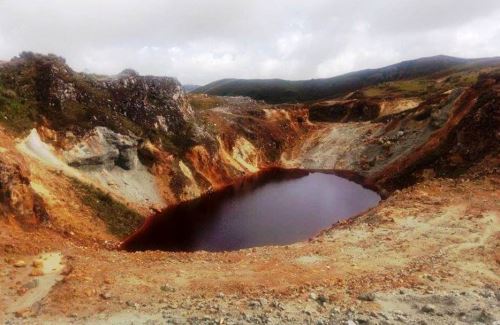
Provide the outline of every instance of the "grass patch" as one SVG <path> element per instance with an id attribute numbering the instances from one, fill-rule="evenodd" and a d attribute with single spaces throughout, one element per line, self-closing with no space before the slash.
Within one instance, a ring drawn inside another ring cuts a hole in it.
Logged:
<path id="1" fill-rule="evenodd" d="M 0 121 L 11 130 L 18 134 L 29 129 L 33 128 L 38 117 L 38 112 L 34 103 L 19 98 L 13 90 L 4 88 L 0 83 Z"/>
<path id="2" fill-rule="evenodd" d="M 459 72 L 451 75 L 445 80 L 446 84 L 450 85 L 450 87 L 465 87 L 474 85 L 478 80 L 479 75 L 479 71 L 466 71 L 462 72 Z"/>
<path id="3" fill-rule="evenodd" d="M 202 94 L 188 94 L 188 99 L 190 104 L 193 109 L 198 110 L 205 110 L 214 108 L 220 106 L 224 104 L 224 101 L 218 97 L 214 96 L 209 96 Z"/>
<path id="4" fill-rule="evenodd" d="M 120 238 L 124 238 L 142 225 L 144 219 L 140 214 L 114 199 L 108 194 L 104 192 L 92 185 L 84 183 L 74 178 L 70 178 L 76 192 L 83 204 L 92 209 L 96 216 L 105 222 L 110 233 Z"/>
<path id="5" fill-rule="evenodd" d="M 385 95 L 386 95 L 386 90 L 381 87 L 380 87 L 376 86 L 378 87 L 374 87 L 368 88 L 363 90 L 363 95 L 366 97 L 381 97 Z"/>
<path id="6" fill-rule="evenodd" d="M 402 80 L 389 82 L 385 82 L 372 87 L 369 87 L 363 90 L 364 96 L 369 97 L 382 97 L 390 95 L 397 95 L 406 97 L 411 96 L 422 96 L 428 93 L 431 93 L 435 88 L 435 84 L 433 80 L 421 79 L 412 79 L 410 80 Z"/>
<path id="7" fill-rule="evenodd" d="M 424 93 L 428 91 L 432 86 L 432 82 L 427 80 L 417 79 L 412 80 L 404 80 L 386 83 L 389 88 L 407 95 L 416 95 Z"/>

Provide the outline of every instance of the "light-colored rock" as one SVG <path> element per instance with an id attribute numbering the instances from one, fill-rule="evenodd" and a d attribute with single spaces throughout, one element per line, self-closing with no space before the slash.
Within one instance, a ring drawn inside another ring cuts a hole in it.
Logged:
<path id="1" fill-rule="evenodd" d="M 27 264 L 26 263 L 24 260 L 20 260 L 16 261 L 13 265 L 13 266 L 18 268 L 25 267 L 26 267 Z"/>
<path id="2" fill-rule="evenodd" d="M 426 313 L 434 313 L 436 309 L 434 305 L 430 304 L 427 304 L 423 306 L 421 310 Z"/>
<path id="3" fill-rule="evenodd" d="M 77 167 L 88 166 L 105 166 L 109 167 L 118 166 L 124 169 L 129 170 L 135 168 L 138 162 L 137 153 L 137 141 L 129 136 L 118 134 L 105 127 L 96 127 L 76 145 L 70 150 L 65 152 L 64 156 L 69 165 Z"/>

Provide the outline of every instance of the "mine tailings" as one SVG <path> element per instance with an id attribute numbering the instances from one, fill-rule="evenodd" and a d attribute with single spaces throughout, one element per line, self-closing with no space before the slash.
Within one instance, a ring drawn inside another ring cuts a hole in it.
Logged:
<path id="1" fill-rule="evenodd" d="M 219 190 L 207 193 L 198 198 L 172 206 L 150 217 L 141 228 L 122 243 L 121 247 L 128 251 L 160 250 L 173 251 L 227 251 L 266 245 L 285 245 L 310 238 L 340 220 L 354 216 L 378 204 L 381 198 L 376 192 L 368 189 L 359 184 L 344 177 L 350 175 L 334 172 L 328 173 L 306 170 L 271 168 L 241 179 L 231 185 Z"/>

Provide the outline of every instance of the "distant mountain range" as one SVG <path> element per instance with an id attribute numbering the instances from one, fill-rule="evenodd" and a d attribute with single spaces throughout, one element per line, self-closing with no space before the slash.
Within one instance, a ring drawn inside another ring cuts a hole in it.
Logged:
<path id="1" fill-rule="evenodd" d="M 378 69 L 369 69 L 353 72 L 330 78 L 293 81 L 278 79 L 222 79 L 194 89 L 192 92 L 223 96 L 246 96 L 271 103 L 301 102 L 334 97 L 368 86 L 384 82 L 422 77 L 462 66 L 500 64 L 500 57 L 475 59 L 466 59 L 441 55 L 405 61 Z"/>
<path id="2" fill-rule="evenodd" d="M 189 84 L 182 85 L 183 88 L 185 92 L 191 92 L 195 90 L 200 87 L 202 86 L 198 85 L 190 84 Z"/>

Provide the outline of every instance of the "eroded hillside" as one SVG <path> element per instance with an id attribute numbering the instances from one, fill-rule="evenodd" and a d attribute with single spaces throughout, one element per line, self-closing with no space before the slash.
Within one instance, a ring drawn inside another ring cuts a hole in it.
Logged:
<path id="1" fill-rule="evenodd" d="M 17 323 L 65 322 L 148 322 L 239 323 L 368 322 L 376 323 L 409 322 L 446 323 L 479 321 L 489 323 L 498 318 L 498 252 L 499 237 L 498 176 L 500 74 L 496 65 L 475 65 L 418 75 L 418 79 L 390 79 L 335 98 L 306 103 L 273 105 L 243 97 L 219 97 L 200 94 L 186 95 L 177 81 L 173 78 L 142 76 L 128 69 L 116 76 L 87 75 L 71 70 L 60 57 L 26 53 L 0 66 L 0 249 L 3 253 L 0 304 L 3 320 Z M 128 253 L 116 250 L 119 241 L 137 229 L 152 212 L 221 188 L 241 178 L 271 167 L 295 168 L 339 173 L 381 193 L 387 199 L 379 206 L 358 217 L 334 226 L 308 241 L 282 247 L 263 247 L 228 253 L 176 253 L 158 252 Z M 50 263 L 59 265 L 50 270 L 43 266 Z"/>

